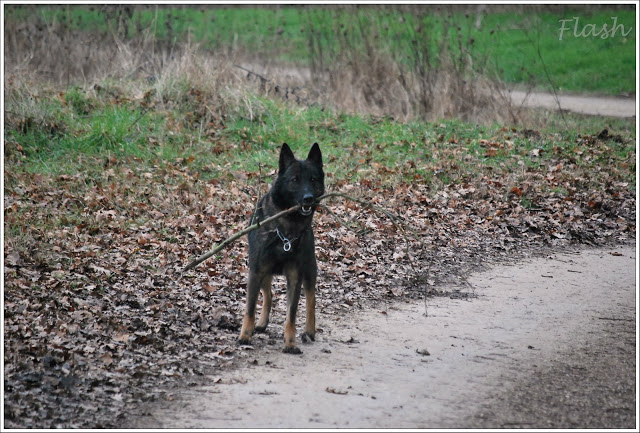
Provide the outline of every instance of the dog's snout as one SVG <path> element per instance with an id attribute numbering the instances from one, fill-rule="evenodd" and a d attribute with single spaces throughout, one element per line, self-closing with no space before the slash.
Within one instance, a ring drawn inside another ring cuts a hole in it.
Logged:
<path id="1" fill-rule="evenodd" d="M 303 195 L 303 204 L 313 204 L 315 200 L 313 194 L 307 193 Z"/>

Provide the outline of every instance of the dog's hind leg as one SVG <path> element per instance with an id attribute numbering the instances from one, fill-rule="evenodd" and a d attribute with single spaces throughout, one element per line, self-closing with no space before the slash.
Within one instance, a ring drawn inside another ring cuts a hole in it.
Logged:
<path id="1" fill-rule="evenodd" d="M 296 317 L 302 282 L 299 271 L 292 266 L 284 272 L 287 278 L 287 308 L 284 335 L 285 346 L 283 352 L 294 354 L 301 354 L 302 352 L 296 345 Z"/>
<path id="2" fill-rule="evenodd" d="M 250 270 L 248 279 L 246 305 L 246 309 L 241 330 L 240 336 L 238 340 L 238 344 L 250 344 L 252 335 L 255 327 L 255 313 L 257 300 L 261 285 L 262 278 Z"/>
<path id="3" fill-rule="evenodd" d="M 262 284 L 261 289 L 263 297 L 263 302 L 262 309 L 258 323 L 255 328 L 255 332 L 265 332 L 269 322 L 270 313 L 272 306 L 272 276 L 266 276 Z"/>
<path id="4" fill-rule="evenodd" d="M 302 336 L 302 340 L 305 344 L 315 340 L 315 307 L 316 299 L 315 301 L 316 289 L 316 275 L 310 275 L 303 281 L 303 285 L 305 292 L 306 313 L 305 330 Z"/>

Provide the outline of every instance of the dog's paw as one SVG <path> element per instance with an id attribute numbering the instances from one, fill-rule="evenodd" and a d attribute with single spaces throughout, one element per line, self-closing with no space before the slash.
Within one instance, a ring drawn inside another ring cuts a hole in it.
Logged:
<path id="1" fill-rule="evenodd" d="M 254 333 L 262 333 L 266 332 L 267 327 L 266 325 L 264 326 L 256 326 L 254 329 Z"/>
<path id="2" fill-rule="evenodd" d="M 305 332 L 301 334 L 301 341 L 304 343 L 310 343 L 314 341 L 315 341 L 315 335 L 307 332 Z"/>
<path id="3" fill-rule="evenodd" d="M 251 345 L 251 341 L 252 340 L 248 339 L 239 338 L 236 342 L 236 343 L 238 346 L 243 345 Z"/>
<path id="4" fill-rule="evenodd" d="M 283 353 L 294 354 L 302 354 L 303 352 L 296 346 L 287 346 L 283 349 Z"/>

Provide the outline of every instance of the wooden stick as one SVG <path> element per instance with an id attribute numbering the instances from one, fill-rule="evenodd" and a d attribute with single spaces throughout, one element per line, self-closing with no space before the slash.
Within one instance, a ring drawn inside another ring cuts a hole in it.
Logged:
<path id="1" fill-rule="evenodd" d="M 226 239 L 221 243 L 217 245 L 210 251 L 200 256 L 187 265 L 183 270 L 184 273 L 206 260 L 221 250 L 234 241 L 246 234 L 257 229 L 262 225 L 270 222 L 290 213 L 300 210 L 301 205 L 297 205 L 290 208 L 268 218 L 262 221 L 258 221 L 258 222 L 237 233 Z"/>
<path id="2" fill-rule="evenodd" d="M 262 221 L 260 221 L 235 234 L 218 244 L 210 251 L 196 258 L 185 267 L 182 272 L 188 271 L 217 253 L 230 244 L 241 237 L 257 229 L 262 225 L 278 219 L 290 213 L 297 211 L 301 209 L 301 205 L 297 205 L 280 212 Z M 401 226 L 410 231 L 415 239 L 424 247 L 424 243 L 415 229 L 402 221 L 395 215 L 383 208 L 377 206 L 365 200 L 356 198 L 340 192 L 331 192 L 324 195 L 318 198 L 317 202 L 333 197 L 341 197 L 353 201 L 370 208 L 387 216 L 396 227 Z M 333 216 L 339 219 L 332 211 Z M 321 206 L 323 207 L 328 210 L 327 206 Z"/>
<path id="3" fill-rule="evenodd" d="M 371 202 L 353 197 L 343 193 L 337 192 L 332 192 L 334 193 L 329 193 L 322 196 L 318 199 L 320 200 L 331 197 L 340 197 L 345 198 L 358 203 L 364 206 L 372 209 L 377 212 L 383 213 L 386 217 L 390 219 L 393 224 L 398 228 L 400 226 L 410 231 L 413 236 L 420 244 L 424 246 L 424 243 L 418 234 L 416 229 L 404 222 L 397 216 L 385 209 L 381 207 L 372 204 Z"/>

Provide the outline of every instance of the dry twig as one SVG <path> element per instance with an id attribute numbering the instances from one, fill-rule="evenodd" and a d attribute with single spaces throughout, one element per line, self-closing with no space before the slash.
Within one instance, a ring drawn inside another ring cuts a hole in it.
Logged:
<path id="1" fill-rule="evenodd" d="M 299 210 L 301 206 L 296 205 L 264 220 L 260 221 L 233 235 L 214 247 L 212 250 L 200 256 L 192 261 L 184 268 L 183 272 L 188 271 L 217 253 L 230 244 L 244 235 L 249 233 L 257 229 L 262 225 L 278 219 L 288 214 Z M 356 198 L 340 192 L 332 192 L 324 195 L 318 198 L 318 202 L 331 197 L 341 197 L 358 203 L 375 211 L 383 214 L 388 217 L 397 228 L 401 227 L 409 231 L 418 242 L 424 247 L 424 243 L 415 229 L 387 210 L 381 207 L 374 205 L 370 202 L 365 200 Z M 331 214 L 342 224 L 351 229 L 345 222 L 330 211 Z M 408 245 L 408 239 L 403 235 Z M 328 210 L 327 206 L 321 205 L 324 208 Z"/>
<path id="2" fill-rule="evenodd" d="M 297 205 L 290 208 L 268 218 L 262 221 L 260 221 L 233 235 L 214 247 L 211 251 L 202 255 L 195 259 L 184 268 L 183 272 L 185 272 L 201 263 L 220 251 L 227 246 L 244 235 L 249 233 L 257 229 L 262 225 L 280 218 L 285 215 L 300 209 L 302 205 Z"/>

